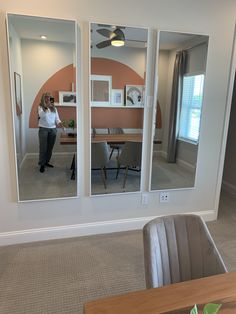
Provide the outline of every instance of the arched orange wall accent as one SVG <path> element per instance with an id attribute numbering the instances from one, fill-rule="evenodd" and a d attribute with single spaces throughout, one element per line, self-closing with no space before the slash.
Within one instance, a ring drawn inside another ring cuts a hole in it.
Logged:
<path id="1" fill-rule="evenodd" d="M 92 110 L 92 118 L 91 124 L 92 128 L 114 128 L 118 127 L 125 128 L 142 128 L 143 126 L 143 108 L 104 108 L 106 107 L 101 108 L 97 108 L 93 107 Z"/>
<path id="2" fill-rule="evenodd" d="M 144 79 L 136 73 L 136 72 L 126 65 L 117 61 L 111 60 L 112 59 L 100 58 L 92 58 L 91 61 L 91 72 L 92 74 L 101 75 L 111 75 L 112 77 L 112 88 L 115 89 L 124 89 L 126 84 L 127 85 L 144 85 L 145 83 Z"/>
<path id="3" fill-rule="evenodd" d="M 38 128 L 38 119 L 37 110 L 41 99 L 41 95 L 45 92 L 50 92 L 55 99 L 55 103 L 59 101 L 59 91 L 72 91 L 72 83 L 74 84 L 74 88 L 76 87 L 75 82 L 75 69 L 72 63 L 58 71 L 46 81 L 37 94 L 32 105 L 29 120 L 29 128 Z M 76 119 L 76 111 L 75 107 L 57 107 L 59 115 L 61 120 Z"/>
<path id="4" fill-rule="evenodd" d="M 108 108 L 102 107 L 98 108 L 92 107 L 91 110 L 91 126 L 94 128 L 122 127 L 123 128 L 142 128 L 143 124 L 143 109 L 125 108 Z M 117 61 L 109 59 L 103 58 L 91 58 L 91 73 L 97 75 L 108 75 L 112 76 L 112 89 L 123 89 L 125 92 L 125 85 L 144 85 L 144 79 L 137 74 L 136 72 L 126 65 Z"/>

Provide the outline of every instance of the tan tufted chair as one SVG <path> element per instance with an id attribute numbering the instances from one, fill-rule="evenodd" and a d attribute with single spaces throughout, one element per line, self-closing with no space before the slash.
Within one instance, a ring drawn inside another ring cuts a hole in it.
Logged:
<path id="1" fill-rule="evenodd" d="M 202 218 L 196 215 L 173 215 L 154 219 L 146 224 L 143 229 L 144 249 L 144 255 L 146 284 L 147 288 L 152 288 L 189 280 L 190 280 L 228 272 L 205 223 Z"/>

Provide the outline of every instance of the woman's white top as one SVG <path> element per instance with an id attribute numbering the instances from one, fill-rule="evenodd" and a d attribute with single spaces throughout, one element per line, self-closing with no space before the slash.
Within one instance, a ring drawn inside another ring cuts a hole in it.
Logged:
<path id="1" fill-rule="evenodd" d="M 55 112 L 53 112 L 49 109 L 45 109 L 47 110 L 45 111 L 44 112 L 41 106 L 38 107 L 39 122 L 38 126 L 40 127 L 49 128 L 56 128 L 57 124 L 61 122 L 61 121 L 58 114 L 57 110 L 55 107 Z"/>

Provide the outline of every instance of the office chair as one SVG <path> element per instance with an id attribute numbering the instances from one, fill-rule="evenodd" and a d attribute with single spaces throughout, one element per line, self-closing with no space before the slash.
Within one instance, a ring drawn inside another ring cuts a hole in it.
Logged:
<path id="1" fill-rule="evenodd" d="M 143 229 L 144 251 L 145 273 L 147 288 L 152 288 L 189 280 L 210 276 L 227 272 L 225 265 L 218 251 L 206 225 L 202 218 L 196 215 L 171 215 L 157 218 L 147 223 Z"/>

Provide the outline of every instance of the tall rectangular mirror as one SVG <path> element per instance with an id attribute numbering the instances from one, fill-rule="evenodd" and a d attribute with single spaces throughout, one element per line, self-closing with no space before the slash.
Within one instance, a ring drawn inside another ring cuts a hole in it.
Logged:
<path id="1" fill-rule="evenodd" d="M 190 188 L 194 186 L 200 134 L 201 116 L 203 103 L 205 75 L 206 70 L 208 43 L 208 36 L 184 33 L 161 31 L 159 35 L 158 74 L 158 84 L 156 116 L 152 163 L 151 190 Z"/>
<path id="2" fill-rule="evenodd" d="M 12 110 L 14 130 L 18 192 L 19 201 L 72 197 L 77 195 L 76 170 L 76 123 L 77 111 L 76 88 L 76 26 L 75 21 L 63 20 L 39 17 L 26 16 L 14 14 L 8 14 L 7 19 L 11 88 Z"/>
<path id="3" fill-rule="evenodd" d="M 144 28 L 136 28 L 124 26 L 91 23 L 90 27 L 91 37 L 90 49 L 91 83 L 90 103 L 91 109 L 91 195 L 113 193 L 134 192 L 140 190 L 141 167 L 143 121 L 145 90 L 145 83 L 147 52 L 147 44 L 148 30 Z"/>

